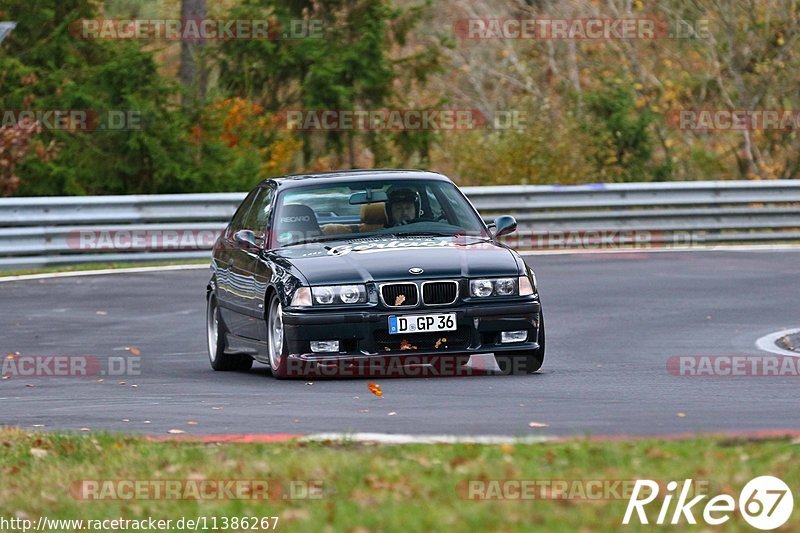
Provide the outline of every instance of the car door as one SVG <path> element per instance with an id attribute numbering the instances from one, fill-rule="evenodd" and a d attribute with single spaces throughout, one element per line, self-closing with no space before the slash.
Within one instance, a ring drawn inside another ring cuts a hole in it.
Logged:
<path id="1" fill-rule="evenodd" d="M 242 319 L 241 306 L 239 302 L 243 282 L 240 273 L 236 268 L 236 262 L 241 263 L 241 244 L 235 241 L 234 235 L 244 227 L 245 220 L 262 188 L 258 187 L 250 192 L 240 205 L 220 239 L 214 255 L 213 266 L 217 282 L 217 297 L 222 318 L 231 333 L 239 336 Z"/>
<path id="2" fill-rule="evenodd" d="M 244 282 L 243 291 L 237 302 L 240 306 L 243 317 L 241 324 L 241 336 L 251 339 L 266 340 L 266 324 L 264 318 L 264 296 L 267 284 L 272 276 L 272 268 L 270 263 L 264 260 L 263 250 L 268 239 L 268 226 L 272 212 L 275 195 L 274 189 L 267 186 L 257 196 L 243 224 L 243 229 L 251 232 L 257 246 L 245 247 L 240 247 L 241 253 L 237 260 L 235 268 Z"/>

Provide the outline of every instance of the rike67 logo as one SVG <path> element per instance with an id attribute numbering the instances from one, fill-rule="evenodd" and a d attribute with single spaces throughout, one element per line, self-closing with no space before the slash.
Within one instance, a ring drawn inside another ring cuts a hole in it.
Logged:
<path id="1" fill-rule="evenodd" d="M 793 511 L 793 495 L 789 487 L 779 478 L 771 476 L 761 476 L 753 479 L 746 484 L 739 495 L 738 504 L 739 513 L 752 527 L 762 530 L 773 530 L 786 523 Z M 672 481 L 668 483 L 655 524 L 663 525 L 668 523 L 674 525 L 682 523 L 697 524 L 694 513 L 702 511 L 702 518 L 707 524 L 715 526 L 721 525 L 728 521 L 736 510 L 737 502 L 732 495 L 722 494 L 710 498 L 703 508 L 697 505 L 709 496 L 702 494 L 688 500 L 692 487 L 692 479 L 685 479 L 678 494 L 678 482 Z M 635 514 L 640 524 L 648 524 L 648 518 L 644 508 L 659 496 L 659 485 L 653 480 L 636 480 L 622 523 L 628 525 Z M 675 495 L 677 499 L 673 510 L 672 503 Z"/>

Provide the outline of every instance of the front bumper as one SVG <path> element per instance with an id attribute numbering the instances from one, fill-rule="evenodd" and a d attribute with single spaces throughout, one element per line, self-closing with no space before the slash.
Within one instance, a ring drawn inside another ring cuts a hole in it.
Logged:
<path id="1" fill-rule="evenodd" d="M 537 350 L 541 305 L 536 296 L 500 302 L 484 302 L 441 307 L 418 308 L 411 310 L 364 309 L 354 310 L 345 309 L 305 310 L 283 309 L 284 334 L 290 359 L 308 361 L 326 362 L 393 357 L 413 357 L 414 361 L 422 357 L 436 357 L 444 354 L 468 356 L 472 354 L 521 351 L 526 352 Z M 453 331 L 388 335 L 388 320 L 390 316 L 417 315 L 429 313 L 455 313 L 457 329 Z M 312 353 L 309 341 L 338 340 L 341 347 L 339 353 Z M 500 343 L 501 331 L 528 331 L 526 342 Z"/>

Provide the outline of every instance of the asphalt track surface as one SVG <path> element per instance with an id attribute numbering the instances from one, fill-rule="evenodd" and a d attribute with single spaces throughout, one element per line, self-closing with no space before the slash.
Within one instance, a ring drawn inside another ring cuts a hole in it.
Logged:
<path id="1" fill-rule="evenodd" d="M 800 324 L 798 252 L 714 252 L 631 253 L 533 256 L 526 258 L 537 272 L 547 323 L 547 357 L 541 373 L 527 376 L 492 376 L 380 379 L 384 397 L 371 395 L 365 379 L 276 381 L 261 364 L 248 373 L 214 372 L 207 362 L 204 325 L 206 270 L 121 274 L 0 283 L 0 348 L 3 354 L 131 356 L 126 348 L 135 347 L 141 352 L 140 374 L 120 377 L 13 377 L 0 381 L 0 425 L 75 430 L 82 428 L 163 435 L 175 428 L 190 434 L 361 432 L 470 435 L 650 435 L 692 432 L 731 432 L 798 428 L 797 377 L 678 377 L 667 372 L 666 361 L 672 355 L 764 354 L 753 345 L 759 336 Z M 529 427 L 529 422 L 545 423 L 548 427 Z"/>

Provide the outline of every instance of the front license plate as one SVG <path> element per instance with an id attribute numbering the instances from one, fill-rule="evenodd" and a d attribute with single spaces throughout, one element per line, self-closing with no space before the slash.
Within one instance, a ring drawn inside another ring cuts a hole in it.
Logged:
<path id="1" fill-rule="evenodd" d="M 395 334 L 425 332 L 448 331 L 456 330 L 456 313 L 449 313 L 445 314 L 434 314 L 393 316 L 389 316 L 389 334 Z"/>

